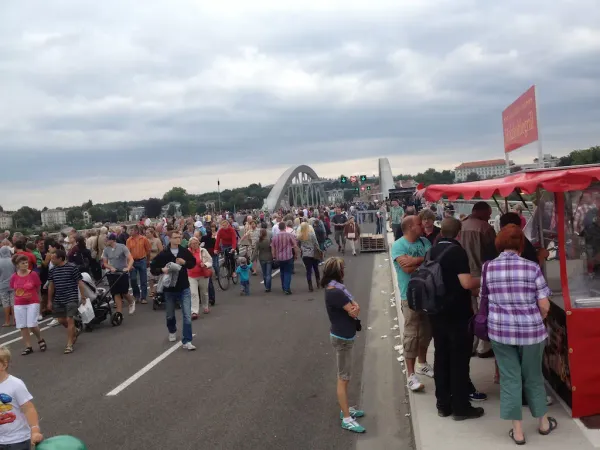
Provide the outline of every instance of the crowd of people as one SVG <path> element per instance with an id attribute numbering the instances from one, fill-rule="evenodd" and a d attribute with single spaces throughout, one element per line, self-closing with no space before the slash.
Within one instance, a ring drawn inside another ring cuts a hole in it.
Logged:
<path id="1" fill-rule="evenodd" d="M 550 291 L 539 266 L 547 254 L 544 249 L 536 250 L 524 235 L 521 211 L 508 212 L 500 216 L 498 234 L 490 223 L 492 209 L 486 201 L 474 204 L 471 215 L 460 220 L 446 210 L 439 228 L 433 224 L 439 216 L 435 203 L 416 214 L 399 213 L 397 204 L 391 207 L 391 222 L 397 237 L 391 251 L 400 288 L 404 326 L 403 346 L 409 390 L 421 393 L 425 388 L 418 376 L 434 377 L 437 412 L 440 417 L 452 416 L 454 420 L 476 419 L 484 415 L 484 409 L 471 404 L 486 400 L 487 395 L 478 391 L 471 381 L 469 367 L 471 357 L 496 358 L 495 382 L 500 383 L 500 417 L 513 423 L 508 435 L 518 446 L 527 443 L 523 427 L 522 405 L 527 404 L 538 423 L 538 433 L 549 435 L 558 425 L 556 419 L 547 415 L 551 398 L 546 395 L 542 370 L 542 356 L 547 335 L 544 322 L 550 307 Z M 438 265 L 442 277 L 444 293 L 439 300 L 439 307 L 433 311 L 420 310 L 408 301 L 416 294 L 410 287 L 416 272 L 431 271 L 431 261 Z M 433 367 L 427 360 L 427 349 L 433 339 L 435 349 Z"/>

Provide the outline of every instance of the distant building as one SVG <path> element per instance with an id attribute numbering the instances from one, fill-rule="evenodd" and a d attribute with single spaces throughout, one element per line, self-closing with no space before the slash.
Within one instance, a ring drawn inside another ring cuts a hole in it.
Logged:
<path id="1" fill-rule="evenodd" d="M 409 179 L 407 180 L 400 180 L 397 182 L 396 183 L 396 187 L 399 188 L 409 188 L 416 187 L 418 183 L 414 180 L 413 179 Z"/>
<path id="2" fill-rule="evenodd" d="M 49 209 L 51 210 L 42 211 L 41 216 L 42 225 L 46 227 L 52 227 L 58 225 L 63 225 L 67 223 L 66 211 L 62 210 L 54 209 Z"/>
<path id="3" fill-rule="evenodd" d="M 557 167 L 559 163 L 560 160 L 561 159 L 550 154 L 544 154 L 543 157 L 543 167 L 546 168 L 550 168 Z M 538 164 L 539 159 L 535 158 L 533 163 Z"/>
<path id="4" fill-rule="evenodd" d="M 13 220 L 11 215 L 7 213 L 3 212 L 0 212 L 0 228 L 1 230 L 10 229 L 13 227 Z"/>
<path id="5" fill-rule="evenodd" d="M 459 166 L 455 168 L 455 181 L 460 182 L 465 181 L 467 177 L 470 173 L 476 173 L 482 179 L 492 178 L 507 175 L 509 172 L 504 159 L 496 159 L 494 160 L 489 160 L 470 162 L 460 164 Z"/>
<path id="6" fill-rule="evenodd" d="M 132 221 L 137 221 L 141 219 L 145 214 L 145 207 L 143 206 L 135 206 L 130 209 L 129 220 Z"/>
<path id="7" fill-rule="evenodd" d="M 84 211 L 83 214 L 83 220 L 86 225 L 91 223 L 91 216 L 89 212 L 88 211 Z"/>
<path id="8" fill-rule="evenodd" d="M 326 192 L 327 199 L 328 203 L 333 204 L 337 203 L 345 201 L 344 200 L 344 190 L 342 189 L 334 189 Z"/>

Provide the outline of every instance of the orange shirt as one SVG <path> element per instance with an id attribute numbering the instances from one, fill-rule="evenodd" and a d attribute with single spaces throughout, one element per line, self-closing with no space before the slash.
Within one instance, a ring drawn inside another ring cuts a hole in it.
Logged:
<path id="1" fill-rule="evenodd" d="M 147 258 L 151 251 L 151 245 L 148 239 L 144 236 L 139 235 L 137 236 L 132 236 L 127 239 L 126 245 L 130 252 L 134 260 L 145 259 Z"/>

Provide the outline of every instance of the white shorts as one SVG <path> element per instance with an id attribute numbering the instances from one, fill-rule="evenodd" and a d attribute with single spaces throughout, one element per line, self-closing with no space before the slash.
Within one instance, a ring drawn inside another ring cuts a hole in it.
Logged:
<path id="1" fill-rule="evenodd" d="M 14 312 L 16 327 L 17 329 L 28 328 L 34 328 L 38 326 L 38 318 L 40 310 L 40 303 L 24 305 L 14 305 Z"/>

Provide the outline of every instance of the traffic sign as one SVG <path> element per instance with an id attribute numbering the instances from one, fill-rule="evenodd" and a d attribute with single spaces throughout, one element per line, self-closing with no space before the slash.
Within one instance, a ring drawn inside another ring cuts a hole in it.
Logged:
<path id="1" fill-rule="evenodd" d="M 356 183 L 357 179 L 357 177 L 356 176 L 352 176 L 351 175 L 350 180 L 352 183 Z"/>
<path id="2" fill-rule="evenodd" d="M 360 181 L 362 182 L 366 182 L 367 180 L 367 179 L 366 175 L 361 175 L 360 177 Z"/>
<path id="3" fill-rule="evenodd" d="M 340 182 L 343 184 L 347 183 L 347 177 L 343 176 L 340 178 Z"/>

